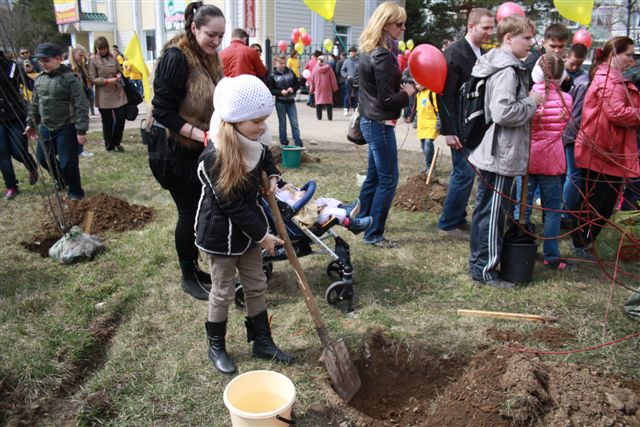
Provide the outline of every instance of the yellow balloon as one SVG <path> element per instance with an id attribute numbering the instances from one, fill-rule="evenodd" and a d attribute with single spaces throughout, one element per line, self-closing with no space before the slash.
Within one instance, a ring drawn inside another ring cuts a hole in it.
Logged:
<path id="1" fill-rule="evenodd" d="M 406 42 L 406 46 L 409 50 L 413 50 L 413 49 L 415 45 L 414 46 L 414 41 L 411 39 Z"/>
<path id="2" fill-rule="evenodd" d="M 307 31 L 304 27 L 300 27 L 299 30 L 300 34 L 304 34 L 308 32 Z"/>
<path id="3" fill-rule="evenodd" d="M 332 20 L 335 12 L 336 0 L 304 0 L 305 5 L 311 10 L 321 16 L 327 20 Z"/>
<path id="4" fill-rule="evenodd" d="M 398 46 L 400 52 L 404 52 L 406 49 L 406 45 L 404 41 L 399 41 Z"/>
<path id="5" fill-rule="evenodd" d="M 594 3 L 594 0 L 554 0 L 554 4 L 560 15 L 569 20 L 585 25 L 589 25 L 591 21 Z"/>
<path id="6" fill-rule="evenodd" d="M 331 52 L 333 48 L 333 40 L 332 40 L 328 38 L 324 40 L 323 45 L 324 49 L 328 52 Z"/>
<path id="7" fill-rule="evenodd" d="M 301 55 L 303 53 L 304 49 L 304 43 L 300 41 L 294 45 L 295 50 Z"/>

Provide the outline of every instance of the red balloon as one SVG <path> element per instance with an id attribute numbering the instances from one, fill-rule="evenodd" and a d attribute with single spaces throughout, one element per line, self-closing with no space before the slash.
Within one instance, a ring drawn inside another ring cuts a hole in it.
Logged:
<path id="1" fill-rule="evenodd" d="M 407 59 L 404 55 L 400 53 L 398 56 L 398 64 L 401 71 L 404 71 L 406 68 L 408 64 L 408 60 Z"/>
<path id="2" fill-rule="evenodd" d="M 437 48 L 428 44 L 422 44 L 414 48 L 409 59 L 409 68 L 412 76 L 416 82 L 438 94 L 441 94 L 444 88 L 447 75 L 447 63 L 443 53 Z"/>
<path id="3" fill-rule="evenodd" d="M 503 19 L 508 16 L 512 16 L 514 15 L 524 17 L 525 13 L 521 6 L 513 2 L 506 2 L 499 6 L 496 14 L 496 18 L 499 23 Z"/>
<path id="4" fill-rule="evenodd" d="M 584 29 L 579 29 L 574 35 L 572 40 L 573 44 L 582 44 L 588 48 L 590 48 L 592 43 L 592 37 L 590 33 L 586 30 Z"/>
<path id="5" fill-rule="evenodd" d="M 288 43 L 284 40 L 280 40 L 278 43 L 278 47 L 279 49 L 282 53 L 286 52 L 286 51 L 288 47 Z"/>
<path id="6" fill-rule="evenodd" d="M 297 43 L 299 41 L 300 37 L 300 32 L 298 28 L 294 28 L 292 31 L 291 40 L 292 38 L 293 43 Z"/>
<path id="7" fill-rule="evenodd" d="M 300 39 L 303 43 L 305 46 L 309 46 L 311 43 L 311 37 L 308 32 L 300 35 Z"/>

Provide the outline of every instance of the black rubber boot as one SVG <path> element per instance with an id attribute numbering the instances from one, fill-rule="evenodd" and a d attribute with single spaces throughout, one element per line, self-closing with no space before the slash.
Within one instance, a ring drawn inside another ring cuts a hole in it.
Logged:
<path id="1" fill-rule="evenodd" d="M 205 324 L 209 345 L 208 352 L 208 356 L 216 369 L 220 372 L 226 374 L 232 374 L 236 372 L 237 368 L 234 362 L 226 351 L 225 341 L 227 321 L 222 322 L 205 322 Z"/>
<path id="2" fill-rule="evenodd" d="M 264 359 L 275 360 L 284 363 L 292 363 L 296 357 L 283 352 L 277 347 L 272 338 L 269 324 L 267 311 L 266 310 L 255 316 L 251 317 L 246 317 L 245 326 L 246 324 L 248 342 L 254 341 L 252 353 L 254 357 Z"/>
<path id="3" fill-rule="evenodd" d="M 181 285 L 183 290 L 194 298 L 201 300 L 208 300 L 211 284 L 208 285 L 199 280 L 196 274 L 196 267 L 194 261 L 180 261 L 180 266 L 182 273 Z"/>

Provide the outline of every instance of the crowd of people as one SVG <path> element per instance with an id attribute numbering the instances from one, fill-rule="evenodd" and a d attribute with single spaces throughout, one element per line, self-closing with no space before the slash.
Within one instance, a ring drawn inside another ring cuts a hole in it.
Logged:
<path id="1" fill-rule="evenodd" d="M 271 73 L 260 60 L 261 45 L 248 46 L 248 35 L 243 29 L 234 29 L 230 46 L 217 52 L 225 34 L 225 17 L 218 7 L 198 1 L 186 6 L 184 30 L 166 44 L 155 67 L 150 115 L 147 121 L 149 166 L 159 185 L 168 192 L 176 206 L 175 246 L 183 290 L 195 298 L 208 301 L 207 321 L 208 355 L 216 369 L 229 375 L 238 368 L 226 349 L 225 338 L 236 273 L 244 286 L 247 334 L 254 356 L 289 363 L 295 358 L 277 347 L 271 335 L 265 300 L 267 285 L 261 252 L 271 253 L 283 241 L 271 233 L 258 199 L 262 172 L 268 175 L 270 192 L 275 192 L 281 177 L 268 147 L 272 137 L 265 122 L 275 108 L 279 120 L 279 144 L 289 145 L 286 122 L 288 117 L 294 145 L 302 146 L 295 94 L 306 84 L 309 90 L 308 104 L 316 109 L 318 121 L 325 110 L 332 121 L 336 94 L 346 116 L 358 107 L 361 131 L 368 148 L 367 174 L 358 199 L 348 206 L 336 201 L 329 207 L 340 209 L 340 223 L 364 234 L 363 243 L 384 249 L 398 248 L 401 244 L 386 237 L 386 224 L 400 175 L 395 127 L 404 110 L 407 121 L 416 120 L 417 135 L 425 157 L 425 172 L 432 166 L 435 139 L 441 134 L 451 150 L 452 170 L 438 229 L 443 238 L 470 239 L 469 275 L 477 283 L 504 289 L 516 286 L 502 277 L 499 268 L 505 224 L 519 217 L 513 202 L 523 201 L 525 222 L 531 222 L 531 208 L 538 197 L 544 211 L 544 267 L 559 270 L 576 267 L 559 249 L 560 226 L 572 227 L 572 250 L 579 258 L 594 259 L 593 242 L 613 213 L 621 192 L 640 177 L 637 131 L 640 126 L 640 91 L 625 73 L 635 63 L 633 40 L 616 36 L 595 52 L 589 74 L 581 69 L 589 53 L 586 46 L 575 44 L 566 52 L 570 34 L 562 24 L 552 24 L 545 30 L 542 49 L 533 51 L 535 28 L 526 17 L 510 16 L 497 23 L 489 9 L 475 8 L 469 13 L 465 37 L 442 44 L 449 69 L 442 95 L 414 82 L 398 61 L 398 41 L 405 29 L 407 11 L 392 0 L 378 5 L 361 35 L 359 45 L 336 57 L 316 51 L 302 70 L 298 52 L 276 56 Z M 26 166 L 31 184 L 38 180 L 38 171 L 23 134 L 37 141 L 37 160 L 52 176 L 58 189 L 67 188 L 70 199 L 84 198 L 78 167 L 94 103 L 101 115 L 105 150 L 120 152 L 127 100 L 120 80 L 123 75 L 138 77 L 116 47 L 110 50 L 106 38 L 98 37 L 91 57 L 82 46 L 72 47 L 67 67 L 59 47 L 45 42 L 37 47 L 32 63 L 29 51 L 21 49 L 18 62 L 0 55 L 3 92 L 21 95 L 0 97 L 0 166 L 7 190 L 6 199 L 14 198 L 18 190 L 11 156 Z M 471 77 L 485 81 L 484 113 L 488 127 L 477 146 L 471 148 L 461 139 L 463 118 L 458 94 Z M 471 221 L 467 217 L 467 204 L 476 181 L 477 192 Z M 207 254 L 209 272 L 199 269 L 199 252 Z M 496 30 L 497 48 L 484 50 Z M 625 199 L 633 201 L 633 191 Z"/>

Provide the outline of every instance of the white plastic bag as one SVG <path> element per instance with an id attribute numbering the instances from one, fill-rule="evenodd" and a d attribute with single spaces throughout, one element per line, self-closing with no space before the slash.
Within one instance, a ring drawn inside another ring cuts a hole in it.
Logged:
<path id="1" fill-rule="evenodd" d="M 76 262 L 93 259 L 97 255 L 105 251 L 106 247 L 95 237 L 88 234 L 83 233 L 79 226 L 73 226 L 70 231 L 57 241 L 49 250 L 49 256 L 55 260 L 63 264 L 70 264 Z"/>

